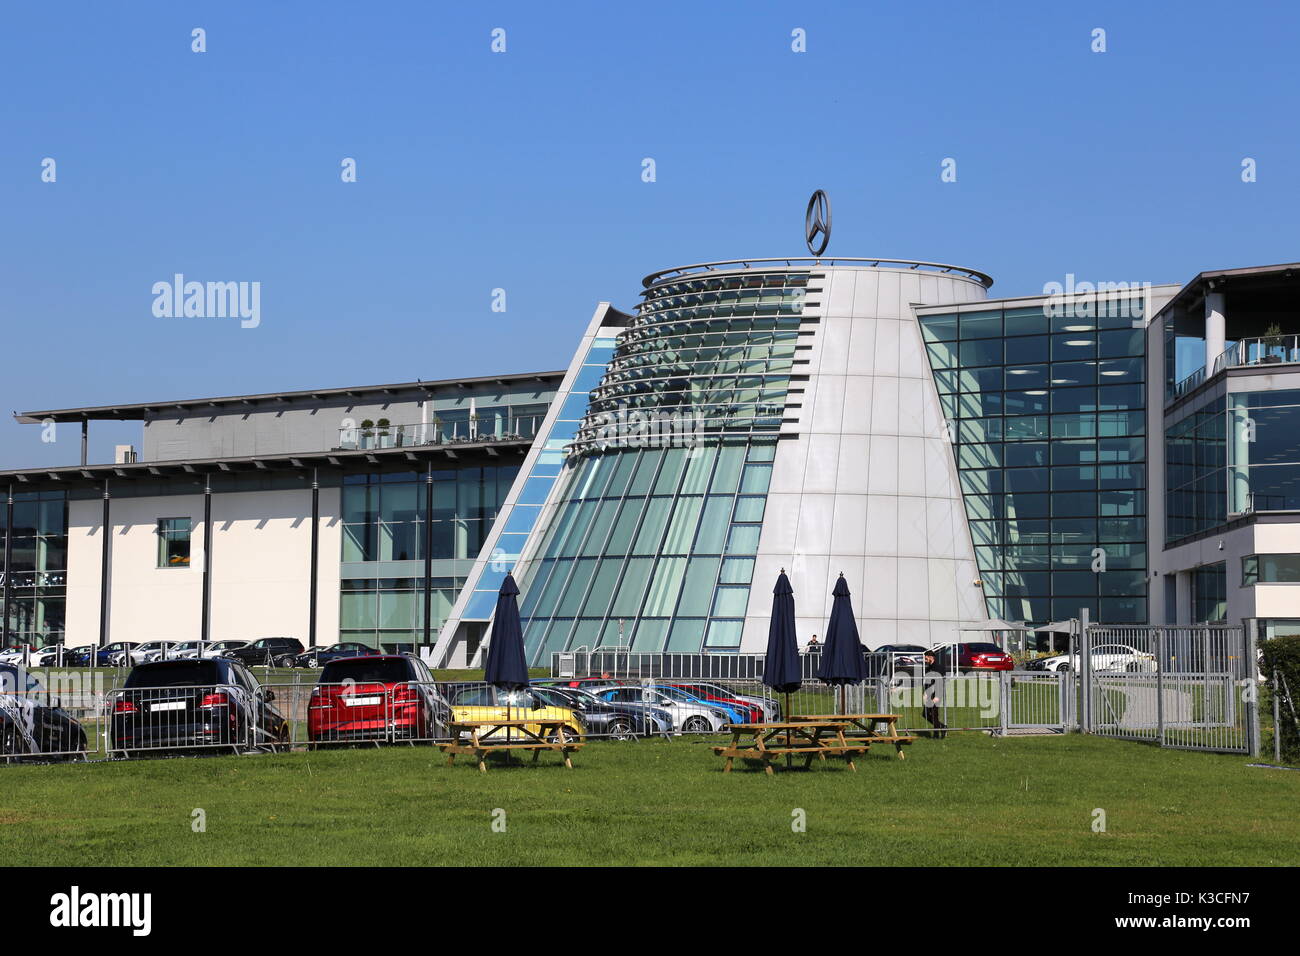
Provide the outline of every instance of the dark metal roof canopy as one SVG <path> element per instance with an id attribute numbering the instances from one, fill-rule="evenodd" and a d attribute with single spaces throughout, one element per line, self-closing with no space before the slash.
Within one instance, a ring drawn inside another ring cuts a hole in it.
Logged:
<path id="1" fill-rule="evenodd" d="M 494 384 L 505 385 L 531 381 L 558 384 L 564 375 L 563 370 L 431 381 L 420 381 L 383 385 L 309 390 L 102 406 L 92 406 L 53 410 L 14 412 L 14 418 L 20 423 L 41 424 L 52 420 L 58 424 L 102 420 L 141 421 L 156 413 L 234 406 L 248 407 L 269 404 L 283 404 L 306 399 L 354 398 L 358 400 L 415 392 L 429 392 Z"/>
<path id="2" fill-rule="evenodd" d="M 523 456 L 533 444 L 531 439 L 516 439 L 364 450 L 330 450 L 314 452 L 226 458 L 78 465 L 0 471 L 0 483 L 12 481 L 21 484 L 96 481 L 112 478 L 149 480 L 169 476 L 208 474 L 300 471 L 313 468 L 360 471 L 397 465 L 433 462 L 452 463 L 467 458 L 474 460 Z"/>

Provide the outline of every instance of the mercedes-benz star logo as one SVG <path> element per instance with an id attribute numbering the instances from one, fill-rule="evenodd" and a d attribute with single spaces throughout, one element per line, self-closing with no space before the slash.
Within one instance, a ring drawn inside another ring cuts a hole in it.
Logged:
<path id="1" fill-rule="evenodd" d="M 805 231 L 807 247 L 812 255 L 821 256 L 827 248 L 831 232 L 831 209 L 827 194 L 819 188 L 812 194 L 807 207 L 805 221 Z"/>

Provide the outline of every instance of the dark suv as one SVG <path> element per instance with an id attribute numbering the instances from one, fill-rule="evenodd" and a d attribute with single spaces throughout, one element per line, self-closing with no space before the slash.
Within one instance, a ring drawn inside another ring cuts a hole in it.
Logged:
<path id="1" fill-rule="evenodd" d="M 137 756 L 142 751 L 184 751 L 228 746 L 236 751 L 255 746 L 288 747 L 290 730 L 284 716 L 271 705 L 275 693 L 262 688 L 250 671 L 238 662 L 223 658 L 205 659 L 181 659 L 144 663 L 133 668 L 122 688 L 113 695 L 109 733 L 110 755 Z"/>
<path id="2" fill-rule="evenodd" d="M 0 664 L 0 758 L 23 757 L 84 757 L 87 746 L 87 735 L 78 721 L 68 714 L 29 672 L 15 665 Z"/>
<path id="3" fill-rule="evenodd" d="M 304 652 L 304 647 L 299 639 L 288 637 L 266 637 L 229 651 L 226 656 L 239 661 L 247 666 L 265 666 L 292 667 L 295 659 Z"/>

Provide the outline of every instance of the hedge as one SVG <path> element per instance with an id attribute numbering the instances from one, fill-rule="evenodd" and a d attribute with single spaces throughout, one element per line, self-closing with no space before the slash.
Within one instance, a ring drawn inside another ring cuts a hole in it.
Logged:
<path id="1" fill-rule="evenodd" d="M 1297 726 L 1297 714 L 1300 710 L 1300 636 L 1284 636 L 1265 641 L 1261 644 L 1262 660 L 1261 674 L 1275 687 L 1281 687 L 1282 681 L 1274 681 L 1275 675 L 1281 675 L 1289 692 L 1292 703 L 1289 707 L 1284 696 L 1279 703 L 1279 725 L 1275 732 L 1279 734 L 1283 758 L 1289 762 L 1300 762 L 1300 730 Z"/>

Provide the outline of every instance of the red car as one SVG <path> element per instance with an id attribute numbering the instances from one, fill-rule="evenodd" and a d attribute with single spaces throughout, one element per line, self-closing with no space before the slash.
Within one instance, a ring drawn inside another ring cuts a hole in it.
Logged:
<path id="1" fill-rule="evenodd" d="M 935 653 L 935 662 L 934 669 L 943 673 L 949 673 L 955 670 L 963 673 L 1009 671 L 1014 669 L 1013 658 L 994 643 L 959 643 L 939 648 Z"/>
<path id="2" fill-rule="evenodd" d="M 443 732 L 451 710 L 439 693 L 427 666 L 419 659 L 404 655 L 370 655 L 337 659 L 327 662 L 311 695 L 308 708 L 308 736 L 313 744 L 407 740 L 429 740 Z"/>
<path id="3" fill-rule="evenodd" d="M 762 709 L 752 702 L 739 699 L 725 693 L 723 689 L 707 684 L 673 683 L 668 685 L 677 688 L 702 700 L 713 701 L 724 704 L 745 714 L 745 720 L 751 723 L 760 723 L 764 721 L 764 715 Z"/>

